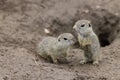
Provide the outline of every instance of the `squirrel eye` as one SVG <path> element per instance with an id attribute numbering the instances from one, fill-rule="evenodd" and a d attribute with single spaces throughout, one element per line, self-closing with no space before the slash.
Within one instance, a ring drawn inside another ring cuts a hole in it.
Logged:
<path id="1" fill-rule="evenodd" d="M 57 40 L 60 42 L 60 39 Z"/>
<path id="2" fill-rule="evenodd" d="M 80 26 L 82 27 L 86 26 L 84 25 L 84 24 Z"/>
<path id="3" fill-rule="evenodd" d="M 64 40 L 67 40 L 67 38 L 64 38 Z"/>
<path id="4" fill-rule="evenodd" d="M 89 27 L 91 27 L 91 24 L 89 24 Z"/>

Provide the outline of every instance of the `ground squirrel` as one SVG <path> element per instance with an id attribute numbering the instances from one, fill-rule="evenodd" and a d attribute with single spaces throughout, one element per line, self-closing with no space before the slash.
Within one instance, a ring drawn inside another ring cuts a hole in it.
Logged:
<path id="1" fill-rule="evenodd" d="M 93 64 L 99 64 L 101 54 L 100 49 L 100 45 L 99 40 L 97 36 L 93 30 L 92 27 L 91 22 L 87 20 L 78 20 L 73 27 L 73 28 L 77 34 L 78 36 L 78 40 L 80 45 L 84 51 L 85 59 L 80 62 L 81 64 L 85 64 L 87 62 L 93 62 Z"/>
<path id="2" fill-rule="evenodd" d="M 54 37 L 47 37 L 40 42 L 38 46 L 38 54 L 42 57 L 49 60 L 49 58 L 52 59 L 53 63 L 58 63 L 58 60 L 61 59 L 64 61 L 65 60 L 67 60 L 67 51 L 69 51 L 69 48 L 74 44 L 76 40 L 72 34 L 70 33 L 64 33 L 60 35 L 59 34 L 58 38 Z"/>

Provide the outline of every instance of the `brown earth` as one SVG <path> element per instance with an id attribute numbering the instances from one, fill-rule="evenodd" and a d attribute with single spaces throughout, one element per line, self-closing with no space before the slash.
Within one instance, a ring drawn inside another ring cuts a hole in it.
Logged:
<path id="1" fill-rule="evenodd" d="M 120 21 L 120 0 L 0 0 L 0 80 L 120 80 L 120 32 L 120 25 L 119 27 Z M 43 30 L 47 29 L 51 32 L 48 35 L 58 36 L 61 33 L 66 32 L 70 32 L 74 34 L 74 30 L 73 32 L 72 27 L 76 21 L 80 19 L 88 19 L 92 21 L 94 30 L 98 36 L 100 40 L 103 59 L 98 67 L 91 64 L 80 65 L 78 60 L 82 59 L 82 57 L 83 51 L 78 49 L 73 49 L 68 56 L 69 64 L 54 64 L 44 60 L 39 57 L 38 56 L 36 52 L 36 46 L 41 40 L 43 38 L 47 35 Z"/>

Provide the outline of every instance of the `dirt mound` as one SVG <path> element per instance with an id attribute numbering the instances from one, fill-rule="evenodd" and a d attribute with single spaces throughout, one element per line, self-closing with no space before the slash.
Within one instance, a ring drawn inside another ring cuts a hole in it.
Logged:
<path id="1" fill-rule="evenodd" d="M 0 0 L 0 80 L 115 80 L 120 79 L 120 73 L 119 69 L 120 69 L 119 63 L 120 55 L 119 56 L 120 50 L 120 38 L 116 38 L 120 31 L 120 20 L 119 15 L 120 11 L 119 7 L 116 7 L 117 4 L 118 6 L 119 0 L 114 0 L 113 2 L 109 2 L 112 0 L 107 0 L 103 1 L 99 0 L 95 1 L 95 0 L 60 0 Z M 99 37 L 101 43 L 102 44 L 100 45 L 105 47 L 101 48 L 103 56 L 103 60 L 99 66 L 94 66 L 90 64 L 80 65 L 79 64 L 79 60 L 82 59 L 82 55 L 83 51 L 77 49 L 71 50 L 70 54 L 68 56 L 68 60 L 72 63 L 66 64 L 53 64 L 49 62 L 45 61 L 36 55 L 36 46 L 41 39 L 48 35 L 46 34 L 46 30 L 50 31 L 49 35 L 55 36 L 57 36 L 61 33 L 66 32 L 70 32 L 74 34 L 74 32 L 72 28 L 75 22 L 80 19 L 88 19 L 92 21 L 94 30 L 97 34 Z M 111 4 L 114 5 L 114 6 L 109 5 Z M 117 13 L 115 9 L 117 9 Z"/>

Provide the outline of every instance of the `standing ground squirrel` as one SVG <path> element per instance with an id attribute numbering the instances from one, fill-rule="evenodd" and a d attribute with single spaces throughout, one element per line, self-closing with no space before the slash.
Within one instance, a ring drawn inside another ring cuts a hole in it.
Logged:
<path id="1" fill-rule="evenodd" d="M 100 49 L 100 45 L 99 40 L 97 36 L 93 30 L 92 27 L 91 22 L 87 20 L 80 20 L 76 22 L 73 28 L 77 33 L 78 37 L 78 40 L 81 47 L 83 48 L 84 52 L 85 59 L 80 62 L 81 64 L 85 64 L 87 62 L 91 62 L 92 60 L 93 64 L 99 64 L 101 54 Z"/>
<path id="2" fill-rule="evenodd" d="M 59 34 L 58 38 L 52 37 L 47 37 L 41 41 L 39 45 L 38 46 L 38 54 L 42 57 L 46 59 L 47 59 L 51 58 L 53 62 L 54 63 L 58 63 L 58 60 L 62 58 L 62 59 L 66 61 L 67 59 L 67 52 L 69 49 L 75 42 L 76 41 L 74 37 L 71 33 L 64 33 L 60 35 Z"/>

